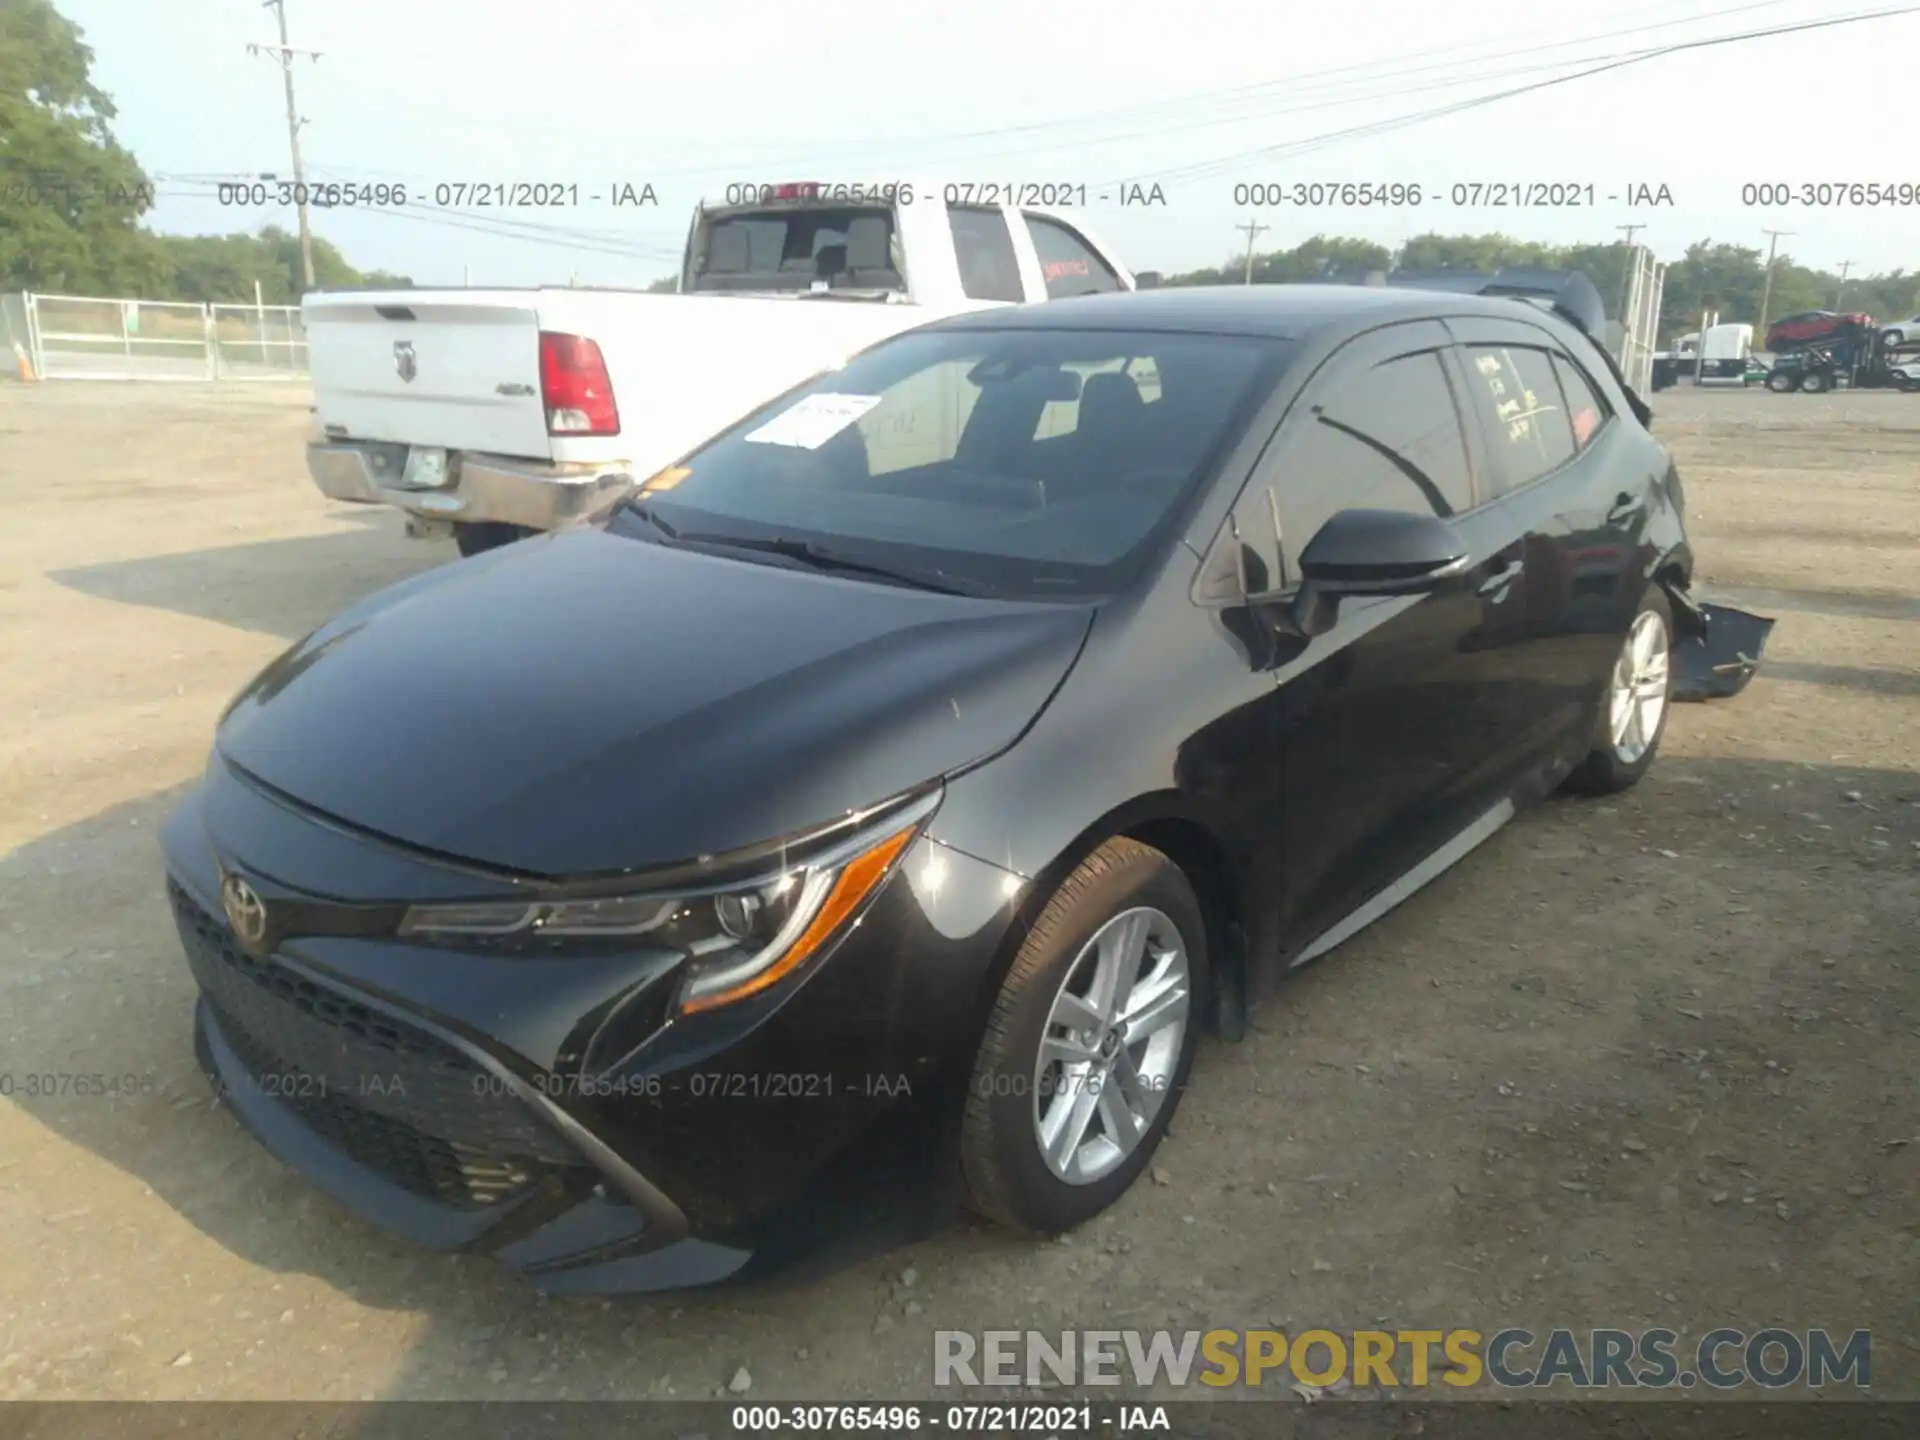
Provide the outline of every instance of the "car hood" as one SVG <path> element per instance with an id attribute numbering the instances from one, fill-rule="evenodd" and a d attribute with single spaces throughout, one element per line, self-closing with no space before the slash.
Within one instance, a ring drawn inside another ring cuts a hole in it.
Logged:
<path id="1" fill-rule="evenodd" d="M 349 610 L 284 653 L 238 697 L 221 723 L 216 745 L 227 761 L 313 810 L 401 842 L 489 867 L 546 877 L 646 869 L 723 853 L 829 822 L 1000 751 L 1032 722 L 1073 665 L 1091 622 L 1090 608 L 943 595 L 698 553 L 585 529 L 529 540 L 407 580 Z"/>

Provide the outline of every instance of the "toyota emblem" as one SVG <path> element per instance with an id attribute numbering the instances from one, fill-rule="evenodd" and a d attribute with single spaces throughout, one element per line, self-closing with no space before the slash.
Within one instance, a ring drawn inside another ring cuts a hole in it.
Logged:
<path id="1" fill-rule="evenodd" d="M 394 342 L 394 361 L 399 378 L 404 382 L 412 383 L 417 373 L 417 359 L 412 341 L 402 341 Z"/>
<path id="2" fill-rule="evenodd" d="M 237 937 L 248 947 L 257 947 L 265 940 L 268 926 L 267 910 L 264 902 L 250 884 L 236 876 L 227 876 L 222 883 L 222 899 L 225 913 Z"/>

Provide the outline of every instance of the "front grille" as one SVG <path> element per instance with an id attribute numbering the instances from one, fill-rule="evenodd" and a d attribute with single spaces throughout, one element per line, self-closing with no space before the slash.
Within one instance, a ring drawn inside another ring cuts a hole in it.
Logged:
<path id="1" fill-rule="evenodd" d="M 425 1134 L 403 1122 L 364 1107 L 311 1077 L 285 1077 L 283 1062 L 271 1054 L 216 1004 L 215 1011 L 223 1037 L 256 1086 L 266 1087 L 271 1076 L 270 1093 L 321 1138 L 346 1155 L 412 1193 L 463 1209 L 497 1204 L 532 1186 L 544 1171 L 537 1161 L 498 1157 Z"/>
<path id="2" fill-rule="evenodd" d="M 494 1205 L 532 1186 L 553 1167 L 577 1167 L 582 1159 L 563 1139 L 463 1053 L 430 1033 L 381 1013 L 269 959 L 258 961 L 241 951 L 225 928 L 170 879 L 169 894 L 191 968 L 218 1018 L 220 1029 L 257 1091 L 283 1104 L 330 1144 L 414 1194 L 464 1208 Z"/>

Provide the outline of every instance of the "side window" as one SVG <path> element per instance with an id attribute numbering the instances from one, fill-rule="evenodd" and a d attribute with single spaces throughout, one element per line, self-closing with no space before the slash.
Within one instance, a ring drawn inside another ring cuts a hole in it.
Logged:
<path id="1" fill-rule="evenodd" d="M 956 208 L 949 208 L 949 221 L 964 293 L 969 299 L 1018 303 L 1024 299 L 1017 256 L 1004 212 L 993 208 Z"/>
<path id="2" fill-rule="evenodd" d="M 1558 469 L 1572 458 L 1576 449 L 1573 431 L 1548 352 L 1524 346 L 1478 345 L 1467 347 L 1469 368 L 1477 384 L 1482 385 L 1495 421 L 1489 443 L 1496 457 L 1496 483 L 1506 489 L 1521 487 Z"/>
<path id="3" fill-rule="evenodd" d="M 1111 292 L 1122 288 L 1115 272 L 1076 234 L 1062 223 L 1029 214 L 1026 220 L 1040 263 L 1049 299 L 1059 299 L 1082 294 Z"/>
<path id="4" fill-rule="evenodd" d="M 1570 417 L 1574 440 L 1578 449 L 1585 450 L 1610 417 L 1609 409 L 1597 389 L 1575 363 L 1558 353 L 1552 353 L 1551 362 L 1560 383 Z"/>
<path id="5" fill-rule="evenodd" d="M 1344 509 L 1384 509 L 1449 516 L 1472 506 L 1472 497 L 1465 443 L 1451 387 L 1437 354 L 1424 352 L 1391 360 L 1345 382 L 1302 418 L 1302 430 L 1283 450 L 1277 482 L 1284 554 L 1290 576 L 1297 576 L 1299 554 L 1330 516 Z"/>

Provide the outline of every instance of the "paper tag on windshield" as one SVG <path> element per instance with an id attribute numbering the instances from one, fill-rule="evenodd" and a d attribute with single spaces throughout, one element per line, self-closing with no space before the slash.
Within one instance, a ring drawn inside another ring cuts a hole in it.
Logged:
<path id="1" fill-rule="evenodd" d="M 742 437 L 747 442 L 816 449 L 879 404 L 881 397 L 849 394 L 817 393 L 802 398 L 788 410 Z"/>

